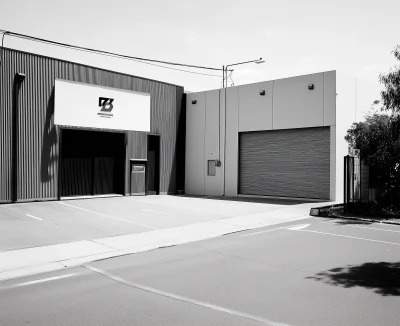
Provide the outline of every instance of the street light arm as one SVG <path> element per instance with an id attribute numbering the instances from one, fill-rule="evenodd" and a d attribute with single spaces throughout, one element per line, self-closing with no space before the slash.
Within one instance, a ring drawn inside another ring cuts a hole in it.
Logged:
<path id="1" fill-rule="evenodd" d="M 240 65 L 244 64 L 257 62 L 262 61 L 262 58 L 256 60 L 254 60 L 243 62 L 232 64 L 225 66 L 225 69 L 228 70 L 227 68 L 233 66 Z"/>

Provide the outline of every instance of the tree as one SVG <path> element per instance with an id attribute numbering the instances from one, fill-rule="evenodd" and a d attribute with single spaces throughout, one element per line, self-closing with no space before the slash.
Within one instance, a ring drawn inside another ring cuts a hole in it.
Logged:
<path id="1" fill-rule="evenodd" d="M 394 66 L 389 73 L 385 74 L 380 74 L 379 81 L 383 84 L 385 89 L 381 93 L 382 101 L 384 110 L 394 112 L 392 113 L 400 114 L 400 66 Z M 392 52 L 397 60 L 400 62 L 400 45 L 398 45 Z"/>
<path id="2" fill-rule="evenodd" d="M 366 116 L 365 121 L 353 124 L 345 137 L 351 148 L 360 150 L 361 156 L 366 162 L 370 166 L 381 174 L 384 189 L 380 201 L 386 205 L 394 205 L 400 208 L 400 66 L 397 66 L 388 73 L 379 75 L 380 82 L 384 85 L 384 89 L 381 93 L 381 99 L 382 107 L 380 113 L 373 113 Z M 397 46 L 393 52 L 396 59 L 400 62 L 400 46 Z M 379 102 L 374 101 L 374 106 Z"/>

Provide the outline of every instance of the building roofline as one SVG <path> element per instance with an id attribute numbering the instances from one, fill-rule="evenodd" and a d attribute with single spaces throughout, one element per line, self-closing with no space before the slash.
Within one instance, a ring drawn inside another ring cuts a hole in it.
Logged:
<path id="1" fill-rule="evenodd" d="M 331 70 L 323 71 L 312 73 L 287 77 L 279 78 L 268 80 L 260 81 L 252 83 L 239 85 L 231 86 L 226 87 L 226 89 L 237 88 L 246 86 L 259 84 L 269 82 L 277 81 L 282 80 L 295 78 L 308 76 L 313 75 L 321 74 L 331 72 L 337 72 L 336 68 L 335 70 Z M 189 92 L 185 91 L 186 94 L 196 94 L 206 92 L 221 90 L 225 89 L 223 88 L 214 88 L 212 89 L 205 90 L 194 92 Z"/>
<path id="2" fill-rule="evenodd" d="M 113 70 L 103 68 L 99 67 L 76 62 L 57 58 L 44 55 L 31 52 L 24 51 L 6 47 L 3 47 L 2 50 L 5 50 L 17 52 L 31 55 L 44 58 L 56 60 L 63 62 L 77 65 L 90 68 L 96 69 L 107 72 L 115 73 L 126 76 L 140 79 L 159 83 L 181 88 L 184 89 L 184 86 L 174 84 L 143 77 L 138 76 L 120 72 Z"/>

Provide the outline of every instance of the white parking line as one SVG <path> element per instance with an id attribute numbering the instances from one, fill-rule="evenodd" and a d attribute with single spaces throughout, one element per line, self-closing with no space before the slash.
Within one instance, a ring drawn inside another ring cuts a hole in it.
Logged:
<path id="1" fill-rule="evenodd" d="M 153 227 L 148 225 L 120 218 L 119 218 L 104 214 L 93 211 L 79 207 L 67 204 L 66 203 L 56 202 L 58 204 L 70 207 L 80 210 L 85 211 L 90 213 L 95 214 L 112 219 L 125 222 L 128 223 L 140 226 L 151 229 L 157 229 Z"/>
<path id="2" fill-rule="evenodd" d="M 72 274 L 69 274 L 53 277 L 42 279 L 37 280 L 33 281 L 25 282 L 17 284 L 15 284 L 1 288 L 2 289 L 7 289 L 21 287 L 36 284 L 42 283 L 50 281 L 62 279 L 71 277 L 77 275 L 74 273 L 70 273 Z"/>
<path id="3" fill-rule="evenodd" d="M 284 228 L 282 227 L 277 227 L 279 228 L 267 229 L 269 230 L 260 231 L 248 234 L 240 234 L 239 237 L 245 237 L 261 234 L 276 230 Z"/>
<path id="4" fill-rule="evenodd" d="M 369 229 L 373 230 L 377 230 L 381 231 L 388 232 L 400 233 L 400 231 L 391 230 L 376 228 L 366 227 L 354 225 L 346 225 L 346 226 L 358 228 Z"/>
<path id="5" fill-rule="evenodd" d="M 349 236 L 331 233 L 315 231 L 311 230 L 306 230 L 300 229 L 302 230 L 294 230 L 292 231 L 305 232 L 316 233 L 321 234 L 335 236 L 339 237 L 348 238 L 354 239 L 367 241 L 372 242 L 382 243 L 387 244 L 400 246 L 400 243 L 396 243 L 384 241 L 377 240 L 364 238 L 358 237 Z"/>
<path id="6" fill-rule="evenodd" d="M 286 229 L 292 227 L 297 227 L 304 226 L 304 224 L 295 224 L 297 225 L 292 225 L 288 226 L 280 227 L 275 228 L 261 231 L 256 232 L 247 234 L 240 234 L 239 237 L 244 237 L 256 235 L 266 233 L 268 232 L 277 230 L 282 229 Z"/>
<path id="7" fill-rule="evenodd" d="M 25 215 L 34 219 L 36 219 L 41 221 L 44 219 L 39 218 L 29 214 L 27 214 Z"/>
<path id="8" fill-rule="evenodd" d="M 383 231 L 388 232 L 400 233 L 400 229 L 399 231 L 385 229 L 368 227 L 364 226 L 356 225 L 346 224 L 341 226 L 351 227 L 368 229 L 375 230 Z M 337 224 L 334 219 L 331 221 L 322 221 L 318 223 L 323 224 L 337 225 Z M 380 223 L 371 223 L 371 225 L 379 225 L 383 225 Z M 364 223 L 362 224 L 366 224 L 370 225 L 369 223 Z M 356 224 L 356 222 L 353 223 Z"/>
<path id="9" fill-rule="evenodd" d="M 186 297 L 168 292 L 149 287 L 126 280 L 107 272 L 87 265 L 83 266 L 95 272 L 103 275 L 118 282 L 141 290 L 173 299 L 183 302 L 207 308 L 220 312 L 226 313 L 232 315 L 252 320 L 257 321 L 266 325 L 275 326 L 290 326 L 287 324 L 277 322 L 253 315 L 231 309 L 223 307 L 202 301 L 197 300 Z"/>

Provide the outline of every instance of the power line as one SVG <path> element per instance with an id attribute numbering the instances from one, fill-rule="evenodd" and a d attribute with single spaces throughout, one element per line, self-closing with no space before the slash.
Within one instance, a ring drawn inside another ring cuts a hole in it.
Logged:
<path id="1" fill-rule="evenodd" d="M 167 69 L 194 74 L 215 77 L 220 78 L 220 76 L 211 74 L 195 72 L 182 69 L 174 68 L 143 61 L 139 59 L 135 59 L 135 57 L 131 57 L 112 53 L 109 53 L 105 51 L 96 50 L 92 49 L 87 49 L 82 47 L 78 47 L 66 45 L 63 45 L 58 42 L 49 41 L 36 38 L 32 38 L 28 36 L 15 36 L 16 33 L 9 32 L 2 30 L 0 30 L 3 34 L 3 39 L 6 34 L 12 36 L 19 38 L 26 39 L 31 41 L 35 41 L 41 43 L 49 44 L 68 48 L 73 49 L 80 51 L 98 54 L 111 57 L 119 57 L 125 59 L 134 61 L 140 63 L 159 67 Z M 154 61 L 149 59 L 147 60 Z M 142 59 L 145 60 L 147 59 Z"/>
<path id="2" fill-rule="evenodd" d="M 107 51 L 100 50 L 63 43 L 49 40 L 13 32 L 0 30 L 10 36 L 14 36 L 15 37 L 43 43 L 50 44 L 82 51 L 95 53 L 110 56 L 122 58 L 136 61 L 141 62 L 148 62 L 165 64 L 170 65 L 186 67 L 190 68 L 203 69 L 217 71 L 222 71 L 222 68 L 217 68 L 201 66 L 178 63 L 145 58 L 131 56 L 119 54 Z"/>

